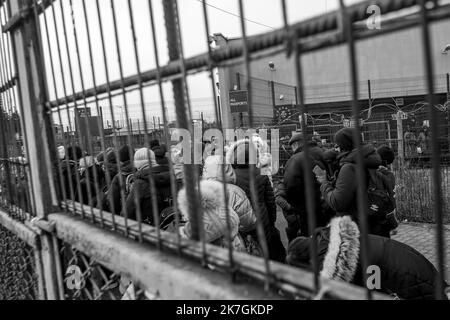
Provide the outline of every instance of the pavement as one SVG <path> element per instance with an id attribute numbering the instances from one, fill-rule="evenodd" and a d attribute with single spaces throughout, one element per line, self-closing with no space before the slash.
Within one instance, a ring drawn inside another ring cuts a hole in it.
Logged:
<path id="1" fill-rule="evenodd" d="M 401 223 L 397 230 L 397 234 L 391 238 L 395 240 L 406 244 L 412 247 L 421 253 L 432 263 L 437 267 L 437 246 L 436 225 L 430 224 L 408 223 Z M 445 225 L 444 230 L 445 260 L 446 279 L 450 283 L 450 225 Z M 288 242 L 285 231 L 287 223 L 283 216 L 281 210 L 278 211 L 277 227 L 280 231 L 283 243 L 287 248 Z"/>
<path id="2" fill-rule="evenodd" d="M 421 253 L 432 263 L 437 267 L 437 244 L 436 225 L 429 224 L 409 223 L 402 223 L 397 230 L 398 234 L 392 237 L 393 239 L 406 244 L 412 247 Z M 446 277 L 447 281 L 450 281 L 450 226 L 446 225 L 444 228 L 444 235 L 445 255 L 444 259 L 445 263 Z"/>

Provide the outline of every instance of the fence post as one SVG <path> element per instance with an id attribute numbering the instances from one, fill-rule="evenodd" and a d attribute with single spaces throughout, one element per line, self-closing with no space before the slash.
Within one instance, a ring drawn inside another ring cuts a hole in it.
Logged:
<path id="1" fill-rule="evenodd" d="M 53 177 L 53 165 L 56 160 L 55 146 L 52 131 L 51 110 L 46 106 L 47 94 L 45 72 L 41 47 L 42 42 L 38 28 L 39 23 L 36 19 L 34 14 L 29 14 L 11 33 L 13 55 L 18 76 L 20 109 L 22 117 L 22 130 L 26 138 L 28 150 L 27 159 L 29 163 L 32 180 L 31 185 L 35 198 L 35 210 L 37 219 L 46 220 L 47 216 L 55 210 L 58 203 L 56 193 L 56 186 Z M 55 249 L 52 235 L 44 232 L 40 237 L 43 275 L 46 299 L 55 300 L 63 298 L 59 296 L 57 270 L 55 259 L 60 257 Z M 10 17 L 20 16 L 26 8 L 34 9 L 33 0 L 25 0 L 21 1 L 9 0 L 7 4 L 9 9 Z"/>
<path id="2" fill-rule="evenodd" d="M 276 123 L 276 119 L 277 115 L 276 110 L 276 106 L 275 89 L 275 85 L 274 81 L 270 81 L 271 95 L 272 99 L 273 113 L 274 124 Z"/>
<path id="3" fill-rule="evenodd" d="M 189 201 L 188 209 L 190 221 L 192 222 L 192 239 L 196 241 L 200 240 L 200 221 L 201 213 L 197 211 L 200 206 L 200 202 L 198 186 L 198 178 L 197 174 L 198 170 L 196 166 L 192 164 L 184 164 L 185 187 Z M 177 23 L 176 0 L 162 0 L 163 7 L 169 57 L 170 61 L 177 61 L 182 59 L 181 48 L 181 43 L 178 41 L 182 38 L 177 29 Z M 191 115 L 187 116 L 186 97 L 187 93 L 183 79 L 174 79 L 172 84 L 178 127 L 181 129 L 188 130 L 193 138 L 193 128 Z"/>
<path id="4" fill-rule="evenodd" d="M 448 73 L 446 74 L 447 92 L 446 98 L 447 110 L 447 134 L 449 146 L 449 148 L 448 152 L 450 153 L 450 74 Z"/>
<path id="5" fill-rule="evenodd" d="M 404 154 L 405 156 L 404 149 L 404 138 L 403 127 L 402 112 L 398 111 L 396 115 L 397 126 L 398 142 L 398 156 L 400 161 L 400 165 L 402 165 L 403 167 L 404 161 Z"/>

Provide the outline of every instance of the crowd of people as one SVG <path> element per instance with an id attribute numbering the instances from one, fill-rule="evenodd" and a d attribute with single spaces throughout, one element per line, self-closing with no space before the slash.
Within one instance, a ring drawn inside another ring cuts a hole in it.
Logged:
<path id="1" fill-rule="evenodd" d="M 266 143 L 256 135 L 236 142 L 226 147 L 226 155 L 222 156 L 214 142 L 204 145 L 205 158 L 202 165 L 192 166 L 198 174 L 201 199 L 201 219 L 205 241 L 211 244 L 263 257 L 265 244 L 271 260 L 309 269 L 312 261 L 311 242 L 316 239 L 321 275 L 326 278 L 362 285 L 363 276 L 360 241 L 361 217 L 367 215 L 369 235 L 369 264 L 381 267 L 381 292 L 395 295 L 401 299 L 432 299 L 435 295 L 437 270 L 420 252 L 389 238 L 398 225 L 395 213 L 395 177 L 390 168 L 395 159 L 394 151 L 385 145 L 377 149 L 371 145 L 358 146 L 357 136 L 352 128 L 344 128 L 335 135 L 335 148 L 326 149 L 315 139 L 308 140 L 300 133 L 294 135 L 289 143 L 293 152 L 282 178 L 271 176 L 271 157 Z M 181 143 L 168 147 L 154 140 L 149 148 L 134 150 L 128 146 L 109 150 L 96 156 L 85 156 L 79 147 L 59 148 L 62 193 L 64 197 L 154 226 L 157 221 L 164 221 L 164 228 L 171 231 L 178 229 L 183 238 L 192 239 L 194 227 L 188 209 L 190 200 L 184 187 L 183 158 Z M 286 248 L 276 224 L 280 207 L 287 223 L 286 233 L 289 242 Z M 167 223 L 167 217 L 176 216 L 178 207 L 181 224 Z M 357 168 L 359 150 L 363 159 L 363 178 Z M 366 199 L 367 207 L 359 202 L 358 198 Z M 361 186 L 361 178 L 367 185 Z M 312 228 L 312 216 L 316 229 Z M 255 152 L 256 165 L 252 160 Z M 177 193 L 173 199 L 173 189 Z"/>

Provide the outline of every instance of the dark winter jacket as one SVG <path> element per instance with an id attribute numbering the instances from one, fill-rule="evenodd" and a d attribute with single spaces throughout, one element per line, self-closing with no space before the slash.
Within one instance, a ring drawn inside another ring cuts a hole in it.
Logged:
<path id="1" fill-rule="evenodd" d="M 87 169 L 81 174 L 80 179 L 81 191 L 82 197 L 77 197 L 78 201 L 82 200 L 83 204 L 87 205 L 91 205 L 94 207 L 96 207 L 98 203 L 97 195 L 101 196 L 102 188 L 104 180 L 104 173 L 98 165 L 93 165 Z M 89 202 L 89 197 L 91 197 L 91 202 Z M 100 196 L 100 202 L 101 198 Z"/>
<path id="2" fill-rule="evenodd" d="M 309 235 L 309 231 L 307 222 L 306 179 L 304 168 L 306 161 L 305 152 L 298 152 L 291 157 L 287 164 L 282 184 L 277 187 L 285 190 L 286 196 L 285 198 L 292 207 L 291 213 L 299 216 L 302 235 Z M 309 149 L 310 153 L 310 159 L 309 163 L 313 185 L 313 189 L 315 209 L 315 213 L 317 226 L 322 227 L 327 225 L 330 219 L 326 217 L 322 210 L 320 185 L 316 177 L 312 172 L 315 167 L 318 166 L 325 170 L 325 167 L 322 149 L 316 146 L 313 146 Z"/>
<path id="3" fill-rule="evenodd" d="M 342 154 L 340 157 L 340 170 L 335 182 L 325 182 L 321 187 L 322 196 L 328 205 L 340 215 L 349 215 L 356 221 L 358 221 L 357 198 L 357 192 L 358 188 L 362 188 L 367 191 L 367 186 L 362 186 L 358 185 L 357 172 L 357 151 L 355 150 L 351 152 Z M 363 146 L 364 166 L 366 173 L 368 169 L 378 169 L 382 161 L 375 148 L 371 145 Z"/>
<path id="4" fill-rule="evenodd" d="M 151 169 L 147 167 L 135 173 L 135 178 L 126 202 L 125 209 L 122 213 L 123 216 L 127 216 L 130 219 L 136 220 L 138 212 L 135 200 L 139 202 L 142 215 L 142 220 L 152 225 L 154 220 L 151 189 L 150 186 L 150 174 L 153 173 L 156 190 L 155 190 L 158 206 L 158 214 L 171 205 L 170 175 L 169 168 L 165 166 L 158 166 Z"/>
<path id="5" fill-rule="evenodd" d="M 381 273 L 379 281 L 381 287 L 380 292 L 397 296 L 401 299 L 408 300 L 426 300 L 434 299 L 437 285 L 437 270 L 424 256 L 414 249 L 397 241 L 369 234 L 369 241 L 368 266 L 378 266 Z M 352 283 L 359 286 L 363 286 L 362 279 L 360 243 L 360 233 L 357 225 L 347 216 L 333 219 L 329 228 L 317 229 L 317 237 L 319 264 L 321 275 L 324 279 L 337 280 Z M 289 248 L 287 260 L 289 264 L 301 267 L 309 266 L 309 258 L 308 245 L 310 240 L 299 238 L 294 241 Z"/>
<path id="6" fill-rule="evenodd" d="M 272 260 L 279 261 L 284 261 L 285 257 L 285 249 L 282 244 L 279 232 L 275 227 L 275 223 L 277 219 L 277 211 L 273 189 L 272 185 L 268 176 L 262 176 L 259 171 L 255 168 L 257 172 L 256 177 L 256 187 L 257 199 L 254 199 L 251 194 L 250 185 L 250 168 L 243 166 L 245 167 L 236 167 L 234 168 L 236 176 L 236 185 L 242 189 L 246 194 L 248 198 L 252 200 L 252 206 L 256 202 L 258 203 L 259 211 L 269 249 L 269 255 Z M 253 210 L 257 210 L 254 206 Z"/>
<path id="7" fill-rule="evenodd" d="M 75 161 L 69 160 L 61 160 L 61 169 L 62 173 L 61 182 L 64 186 L 65 192 L 65 196 L 67 200 L 72 200 L 77 201 L 79 194 L 77 184 L 78 179 L 80 179 L 77 165 Z"/>
<path id="8" fill-rule="evenodd" d="M 111 213 L 119 216 L 122 211 L 122 194 L 121 189 L 123 190 L 123 194 L 126 194 L 126 180 L 128 176 L 134 174 L 134 169 L 131 161 L 127 161 L 121 165 L 121 173 L 119 173 L 112 179 L 111 186 L 107 192 L 106 198 L 107 204 L 109 208 Z M 122 187 L 121 184 L 121 176 L 122 178 Z"/>

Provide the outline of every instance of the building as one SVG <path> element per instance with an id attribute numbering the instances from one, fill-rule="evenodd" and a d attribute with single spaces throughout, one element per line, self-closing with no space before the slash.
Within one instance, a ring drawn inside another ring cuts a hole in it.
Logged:
<path id="1" fill-rule="evenodd" d="M 427 91 L 421 28 L 418 27 L 384 34 L 356 42 L 360 103 L 361 110 L 366 110 L 362 117 L 366 122 L 369 115 L 378 125 L 367 131 L 380 130 L 384 138 L 373 140 L 401 140 L 402 136 L 397 134 L 397 125 L 392 115 L 402 109 L 418 129 L 427 123 L 426 116 L 427 108 L 425 104 Z M 350 74 L 350 60 L 346 44 L 306 53 L 301 57 L 304 85 L 304 96 L 308 114 L 329 117 L 330 121 L 323 124 L 331 136 L 335 130 L 328 130 L 337 121 L 336 128 L 347 120 L 343 117 L 350 117 L 352 94 Z M 276 106 L 290 106 L 299 112 L 296 90 L 296 78 L 293 57 L 288 57 L 284 52 L 253 61 L 251 67 L 253 107 L 256 125 L 277 124 Z M 438 98 L 439 110 L 443 112 L 442 134 L 448 138 L 450 134 L 449 123 L 450 109 L 448 105 L 450 62 L 450 20 L 431 23 L 430 28 L 435 79 L 435 89 Z M 236 127 L 248 125 L 247 114 L 232 113 L 230 108 L 229 93 L 238 90 L 246 91 L 245 67 L 243 63 L 219 69 L 219 79 L 223 122 L 226 127 Z M 228 39 L 221 34 L 216 34 L 214 38 L 218 47 L 223 48 L 243 39 Z M 295 117 L 286 123 L 299 123 L 298 115 L 294 112 Z M 390 22 L 386 21 L 382 26 L 388 26 Z M 416 113 L 421 115 L 416 120 Z"/>

